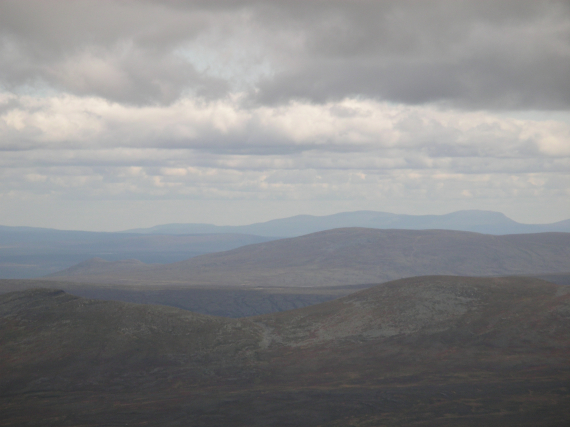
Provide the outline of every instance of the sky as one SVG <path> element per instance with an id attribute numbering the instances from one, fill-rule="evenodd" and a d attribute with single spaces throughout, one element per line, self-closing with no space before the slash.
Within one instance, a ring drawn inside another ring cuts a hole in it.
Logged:
<path id="1" fill-rule="evenodd" d="M 570 2 L 525 0 L 407 0 L 125 1 L 3 0 L 0 4 L 0 224 L 110 231 L 168 223 L 245 224 L 300 214 L 325 215 L 343 211 L 370 210 L 410 214 L 441 214 L 464 209 L 496 210 L 522 223 L 547 223 L 570 218 Z"/>

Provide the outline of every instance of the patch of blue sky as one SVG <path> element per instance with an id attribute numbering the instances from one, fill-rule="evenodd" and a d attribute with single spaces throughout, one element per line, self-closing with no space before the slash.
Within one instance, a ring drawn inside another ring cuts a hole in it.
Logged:
<path id="1" fill-rule="evenodd" d="M 245 48 L 243 45 L 234 45 L 230 43 L 218 49 L 212 48 L 202 45 L 189 45 L 176 49 L 175 54 L 188 62 L 200 73 L 209 76 L 226 80 L 234 90 L 238 91 L 250 89 L 256 85 L 261 79 L 269 78 L 274 74 L 274 70 L 266 56 L 264 56 L 260 49 L 252 47 Z"/>
<path id="2" fill-rule="evenodd" d="M 13 94 L 17 96 L 24 96 L 36 98 L 47 98 L 56 96 L 62 92 L 47 83 L 38 79 L 38 80 L 34 82 L 30 82 L 23 84 L 11 87 L 7 87 L 0 84 L 0 93 L 9 93 Z"/>

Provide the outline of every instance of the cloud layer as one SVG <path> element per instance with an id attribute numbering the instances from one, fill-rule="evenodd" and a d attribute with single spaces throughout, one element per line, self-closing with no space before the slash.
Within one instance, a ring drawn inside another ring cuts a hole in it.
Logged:
<path id="1" fill-rule="evenodd" d="M 323 102 L 358 96 L 370 97 L 408 104 L 442 102 L 466 108 L 501 108 L 566 109 L 570 102 L 570 89 L 566 81 L 570 62 L 570 3 L 563 1 L 543 2 L 514 0 L 494 1 L 332 1 L 312 2 L 290 1 L 254 2 L 63 2 L 49 1 L 5 1 L 0 8 L 2 83 L 8 87 L 43 84 L 79 95 L 93 95 L 116 101 L 135 103 L 170 103 L 189 92 L 210 98 L 225 96 L 237 87 L 249 89 L 253 98 L 260 103 L 282 103 L 295 98 Z"/>
<path id="2" fill-rule="evenodd" d="M 109 2 L 7 1 L 0 3 L 0 196 L 2 223 L 18 222 L 17 214 L 31 200 L 39 206 L 59 200 L 91 201 L 160 200 L 242 201 L 243 212 L 249 201 L 322 201 L 319 213 L 326 213 L 324 206 L 368 207 L 397 206 L 400 211 L 418 210 L 418 200 L 431 212 L 439 201 L 445 207 L 492 208 L 493 203 L 511 201 L 512 211 L 531 209 L 522 219 L 551 221 L 569 216 L 570 176 L 570 86 L 567 82 L 570 68 L 570 7 L 568 2 L 516 1 L 323 1 Z M 555 211 L 541 214 L 542 206 L 550 201 Z"/>

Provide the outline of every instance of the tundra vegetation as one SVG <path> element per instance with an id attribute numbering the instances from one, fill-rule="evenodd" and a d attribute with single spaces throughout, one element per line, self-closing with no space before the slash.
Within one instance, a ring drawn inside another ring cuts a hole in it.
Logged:
<path id="1" fill-rule="evenodd" d="M 453 425 L 510 426 L 566 425 L 570 419 L 570 288 L 534 278 L 485 278 L 450 276 L 423 276 L 380 284 L 335 300 L 294 310 L 238 319 L 215 317 L 168 307 L 86 299 L 55 290 L 39 288 L 0 295 L 0 382 L 2 425 L 70 425 L 317 426 L 449 426 Z"/>

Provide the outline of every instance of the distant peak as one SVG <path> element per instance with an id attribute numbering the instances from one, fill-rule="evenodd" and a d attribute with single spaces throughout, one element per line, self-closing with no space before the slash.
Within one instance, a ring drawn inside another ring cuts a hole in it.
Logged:
<path id="1" fill-rule="evenodd" d="M 80 266 L 85 266 L 93 264 L 109 263 L 110 261 L 104 259 L 99 257 L 94 257 L 77 264 L 77 266 L 82 265 Z"/>

